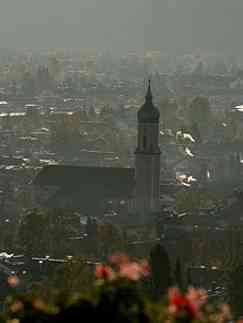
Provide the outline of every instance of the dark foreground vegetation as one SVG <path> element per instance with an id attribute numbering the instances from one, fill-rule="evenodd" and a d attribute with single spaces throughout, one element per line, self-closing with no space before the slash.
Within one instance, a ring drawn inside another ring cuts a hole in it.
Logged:
<path id="1" fill-rule="evenodd" d="M 95 273 L 92 285 L 87 288 L 84 283 L 84 288 L 65 288 L 59 289 L 49 288 L 47 281 L 45 287 L 40 285 L 32 286 L 30 291 L 21 295 L 17 293 L 19 281 L 16 276 L 9 277 L 8 282 L 12 290 L 11 296 L 7 297 L 1 317 L 2 322 L 12 323 L 31 322 L 71 322 L 79 320 L 94 322 L 100 321 L 104 322 L 129 323 L 154 323 L 161 322 L 165 323 L 180 322 L 207 322 L 222 323 L 234 320 L 228 305 L 224 304 L 213 304 L 208 297 L 206 291 L 190 287 L 183 291 L 176 287 L 166 289 L 166 284 L 160 283 L 153 272 L 153 264 L 149 265 L 146 261 L 133 261 L 123 254 L 116 254 L 110 258 L 109 265 L 97 264 L 95 268 Z M 65 283 L 72 279 L 75 283 L 75 277 L 65 277 Z M 64 286 L 61 280 L 59 286 Z M 77 280 L 77 286 L 81 283 Z"/>

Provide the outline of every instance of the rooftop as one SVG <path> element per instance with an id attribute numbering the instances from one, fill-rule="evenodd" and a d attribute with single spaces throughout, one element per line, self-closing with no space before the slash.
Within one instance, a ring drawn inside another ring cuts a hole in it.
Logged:
<path id="1" fill-rule="evenodd" d="M 34 184 L 40 186 L 54 186 L 59 188 L 63 191 L 64 189 L 66 194 L 69 191 L 72 196 L 75 192 L 79 192 L 80 196 L 84 195 L 109 196 L 124 196 L 126 197 L 132 194 L 134 188 L 135 178 L 135 173 L 134 169 L 128 168 L 119 168 L 97 167 L 64 166 L 60 165 L 48 165 L 43 168 L 34 180 Z"/>

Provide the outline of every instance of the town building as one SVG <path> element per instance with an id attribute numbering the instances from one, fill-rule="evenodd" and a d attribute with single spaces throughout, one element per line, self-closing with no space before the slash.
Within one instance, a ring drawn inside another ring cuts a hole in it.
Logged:
<path id="1" fill-rule="evenodd" d="M 144 216 L 148 215 L 149 213 L 158 212 L 160 207 L 160 158 L 159 135 L 159 125 L 160 113 L 154 105 L 152 95 L 150 81 L 149 83 L 148 90 L 146 95 L 146 99 L 145 103 L 138 112 L 138 123 L 137 146 L 135 154 L 135 162 L 136 184 L 135 194 L 136 204 L 136 212 Z"/>
<path id="2" fill-rule="evenodd" d="M 138 121 L 137 146 L 135 153 L 135 170 L 131 168 L 101 167 L 94 167 L 62 165 L 50 165 L 43 168 L 34 181 L 35 185 L 53 193 L 48 199 L 44 201 L 44 207 L 65 208 L 69 207 L 78 210 L 83 213 L 93 215 L 102 212 L 102 206 L 104 211 L 107 203 L 115 205 L 117 207 L 125 202 L 127 206 L 127 214 L 133 214 L 143 219 L 148 218 L 149 215 L 154 214 L 160 210 L 160 159 L 159 136 L 159 124 L 160 114 L 155 105 L 154 107 L 150 81 L 149 83 L 145 102 L 139 110 L 137 116 Z"/>

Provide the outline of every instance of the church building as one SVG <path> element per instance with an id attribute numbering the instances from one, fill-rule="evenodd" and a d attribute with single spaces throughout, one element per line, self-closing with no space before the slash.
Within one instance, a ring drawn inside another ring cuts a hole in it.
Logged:
<path id="1" fill-rule="evenodd" d="M 160 113 L 154 105 L 153 100 L 150 81 L 149 82 L 145 102 L 139 110 L 137 116 L 138 123 L 137 146 L 135 153 L 135 170 L 131 168 L 100 167 L 60 165 L 50 165 L 43 168 L 34 180 L 34 184 L 38 187 L 44 188 L 44 190 L 53 192 L 44 203 L 41 207 L 56 208 L 71 208 L 90 215 L 101 214 L 102 210 L 101 205 L 114 200 L 114 205 L 126 201 L 127 203 L 127 214 L 135 214 L 142 219 L 144 219 L 160 210 L 160 164 L 159 127 Z"/>

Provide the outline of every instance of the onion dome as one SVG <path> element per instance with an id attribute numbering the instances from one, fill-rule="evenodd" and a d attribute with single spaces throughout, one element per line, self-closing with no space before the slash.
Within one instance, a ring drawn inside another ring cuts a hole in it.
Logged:
<path id="1" fill-rule="evenodd" d="M 157 123 L 159 122 L 160 114 L 159 110 L 154 106 L 153 101 L 152 93 L 151 88 L 151 83 L 149 80 L 149 83 L 144 105 L 140 108 L 137 115 L 139 124 L 140 123 Z"/>

